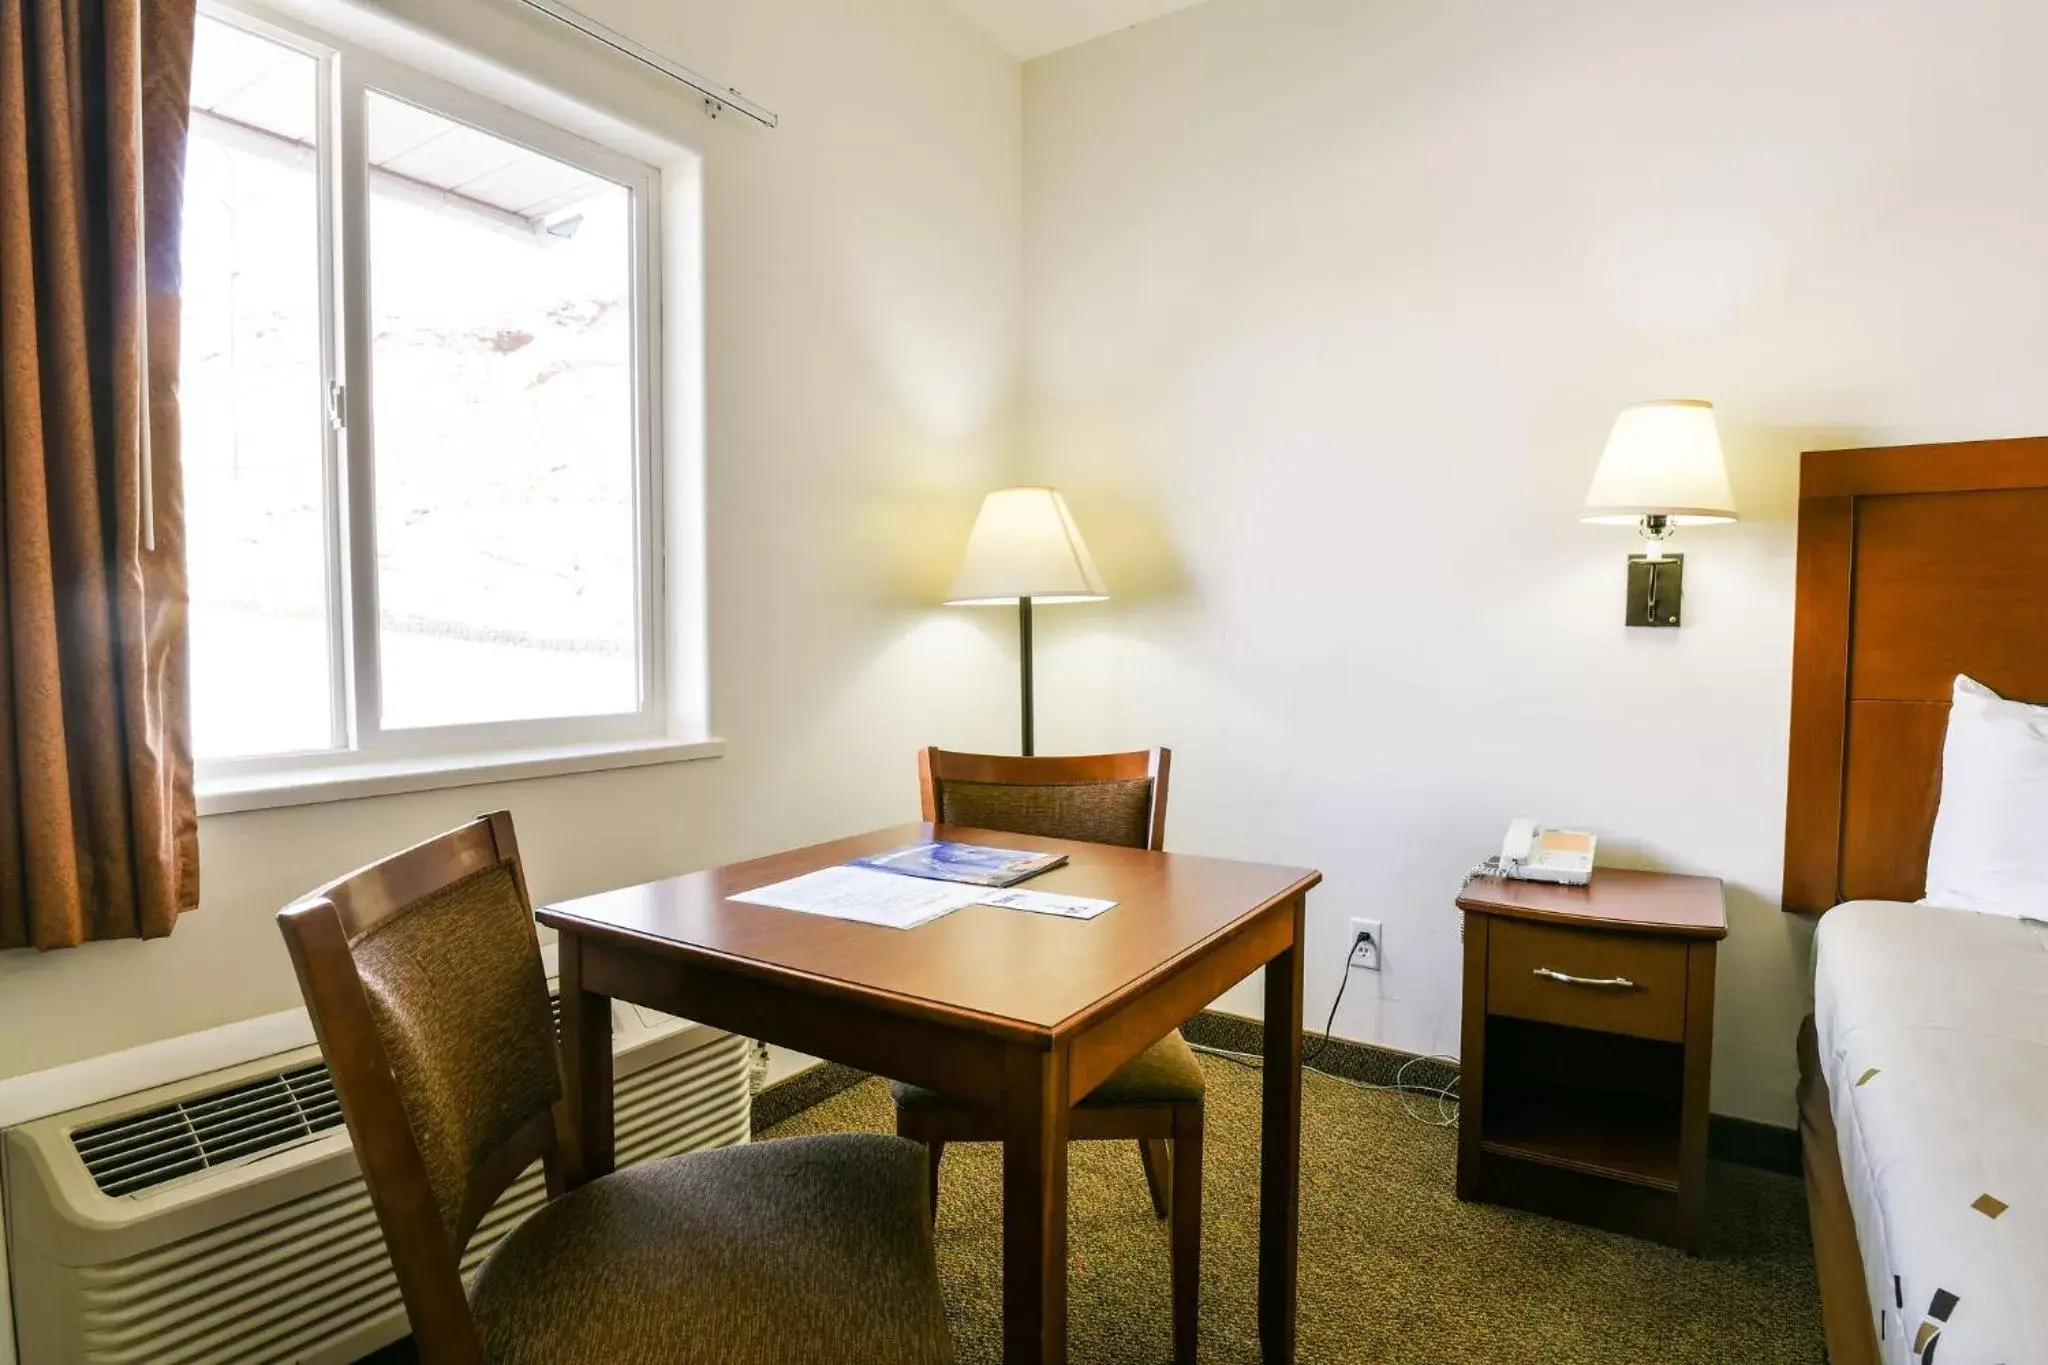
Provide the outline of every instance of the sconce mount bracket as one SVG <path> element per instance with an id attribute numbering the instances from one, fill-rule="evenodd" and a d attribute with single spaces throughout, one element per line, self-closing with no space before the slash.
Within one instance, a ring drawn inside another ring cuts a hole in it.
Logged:
<path id="1" fill-rule="evenodd" d="M 1629 557 L 1625 624 L 1630 627 L 1675 628 L 1681 625 L 1684 555 L 1666 554 L 1654 559 L 1646 555 L 1633 555 Z"/>

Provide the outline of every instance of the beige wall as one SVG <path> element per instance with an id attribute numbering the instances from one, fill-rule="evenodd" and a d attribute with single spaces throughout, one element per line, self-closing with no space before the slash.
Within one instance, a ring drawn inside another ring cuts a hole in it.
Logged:
<path id="1" fill-rule="evenodd" d="M 1722 971 L 1716 1107 L 1788 1121 L 1792 1029 L 1805 1005 L 1806 931 L 1777 912 L 1797 450 L 1831 444 L 2039 432 L 2047 426 L 2048 292 L 2039 240 L 2048 176 L 2035 146 L 2048 101 L 2028 64 L 2048 23 L 2013 4 L 1734 0 L 1705 7 L 1579 0 L 1529 7 L 1462 0 L 1221 0 L 1019 68 L 932 0 L 580 0 L 590 13 L 776 107 L 782 130 L 704 120 L 692 101 L 488 0 L 382 0 L 384 7 L 703 151 L 708 235 L 710 684 L 724 760 L 212 819 L 202 829 L 207 899 L 169 941 L 0 957 L 0 1077 L 262 1013 L 296 1002 L 271 912 L 317 880 L 493 805 L 515 811 L 537 896 L 551 899 L 910 816 L 915 744 L 1008 745 L 1013 681 L 1007 617 L 932 609 L 980 492 L 1010 477 L 1021 335 L 1033 472 L 1066 488 L 1117 599 L 1041 615 L 1040 731 L 1048 750 L 1167 741 L 1177 747 L 1173 845 L 1324 868 L 1312 913 L 1311 1013 L 1329 1009 L 1350 915 L 1385 921 L 1386 972 L 1352 980 L 1336 1031 L 1416 1050 L 1456 1051 L 1456 879 L 1518 813 L 1600 829 L 1608 858 L 1727 877 L 1734 928 Z M 1627 534 L 1572 522 L 1614 407 L 1669 392 L 1717 399 L 1746 523 L 1689 533 L 1688 628 L 1654 635 L 1616 626 Z"/>
<path id="2" fill-rule="evenodd" d="M 1794 1028 L 1807 1003 L 1808 928 L 1778 912 L 1789 682 L 1797 451 L 1831 445 L 2037 433 L 2048 428 L 2048 261 L 2038 226 L 2048 214 L 2048 92 L 2037 72 L 2048 10 L 1981 0 L 1728 0 L 1704 5 L 1612 0 L 1220 0 L 1026 67 L 1027 441 L 1039 476 L 1064 488 L 1118 598 L 1112 606 L 1046 614 L 1041 671 L 1047 747 L 1164 742 L 1177 746 L 1172 845 L 1317 865 L 1329 879 L 1312 901 L 1308 1004 L 1318 1027 L 1337 987 L 1350 915 L 1385 920 L 1385 974 L 1353 977 L 1336 1031 L 1416 1050 L 1455 1052 L 1459 1001 L 1457 880 L 1519 813 L 1600 830 L 1607 858 L 1727 878 L 1732 924 L 1720 981 L 1714 1104 L 1723 1112 L 1790 1122 Z M 1687 627 L 1676 633 L 1618 626 L 1628 533 L 1573 522 L 1614 409 L 1632 399 L 1679 394 L 1717 400 L 1744 524 L 1687 533 Z"/>
<path id="3" fill-rule="evenodd" d="M 730 742 L 723 760 L 208 819 L 201 826 L 205 902 L 168 940 L 0 956 L 0 1077 L 293 1006 L 297 992 L 271 916 L 291 896 L 366 859 L 500 804 L 514 811 L 537 898 L 562 897 L 916 816 L 912 750 L 921 743 L 999 744 L 1009 736 L 1013 657 L 1000 621 L 935 608 L 981 493 L 1010 473 L 1019 326 L 1021 83 L 1018 66 L 940 5 L 922 0 L 578 1 L 593 16 L 746 91 L 784 116 L 774 133 L 730 117 L 713 124 L 681 90 L 598 58 L 566 33 L 487 0 L 392 0 L 385 6 L 702 151 L 707 189 L 710 646 L 713 728 Z"/>

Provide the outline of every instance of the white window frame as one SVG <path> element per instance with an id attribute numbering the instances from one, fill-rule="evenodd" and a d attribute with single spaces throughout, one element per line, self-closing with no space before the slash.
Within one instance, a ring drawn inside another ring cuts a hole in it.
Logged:
<path id="1" fill-rule="evenodd" d="M 665 554 L 662 323 L 662 174 L 658 168 L 437 77 L 243 0 L 202 0 L 201 13 L 306 54 L 319 61 L 318 188 L 324 385 L 344 397 L 342 425 L 323 423 L 332 744 L 328 749 L 199 761 L 201 813 L 713 755 L 723 747 L 701 736 L 673 735 Z M 368 160 L 364 150 L 366 97 L 372 92 L 400 100 L 569 164 L 627 189 L 632 196 L 631 287 L 635 453 L 634 505 L 638 707 L 630 713 L 400 729 L 383 727 L 377 564 Z"/>

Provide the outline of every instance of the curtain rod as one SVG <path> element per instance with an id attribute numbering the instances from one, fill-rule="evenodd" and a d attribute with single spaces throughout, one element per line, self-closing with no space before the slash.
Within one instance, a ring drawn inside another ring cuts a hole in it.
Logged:
<path id="1" fill-rule="evenodd" d="M 707 112 L 714 118 L 729 108 L 771 129 L 779 126 L 779 118 L 774 112 L 749 100 L 731 88 L 725 88 L 556 0 L 517 0 L 521 5 L 553 19 L 703 95 Z"/>

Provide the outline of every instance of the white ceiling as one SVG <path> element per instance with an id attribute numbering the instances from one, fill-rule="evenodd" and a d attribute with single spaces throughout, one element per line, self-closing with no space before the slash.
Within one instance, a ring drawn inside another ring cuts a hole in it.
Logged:
<path id="1" fill-rule="evenodd" d="M 1012 54 L 1026 60 L 1065 48 L 1203 2 L 1199 0 L 949 0 L 953 7 L 972 20 Z"/>

